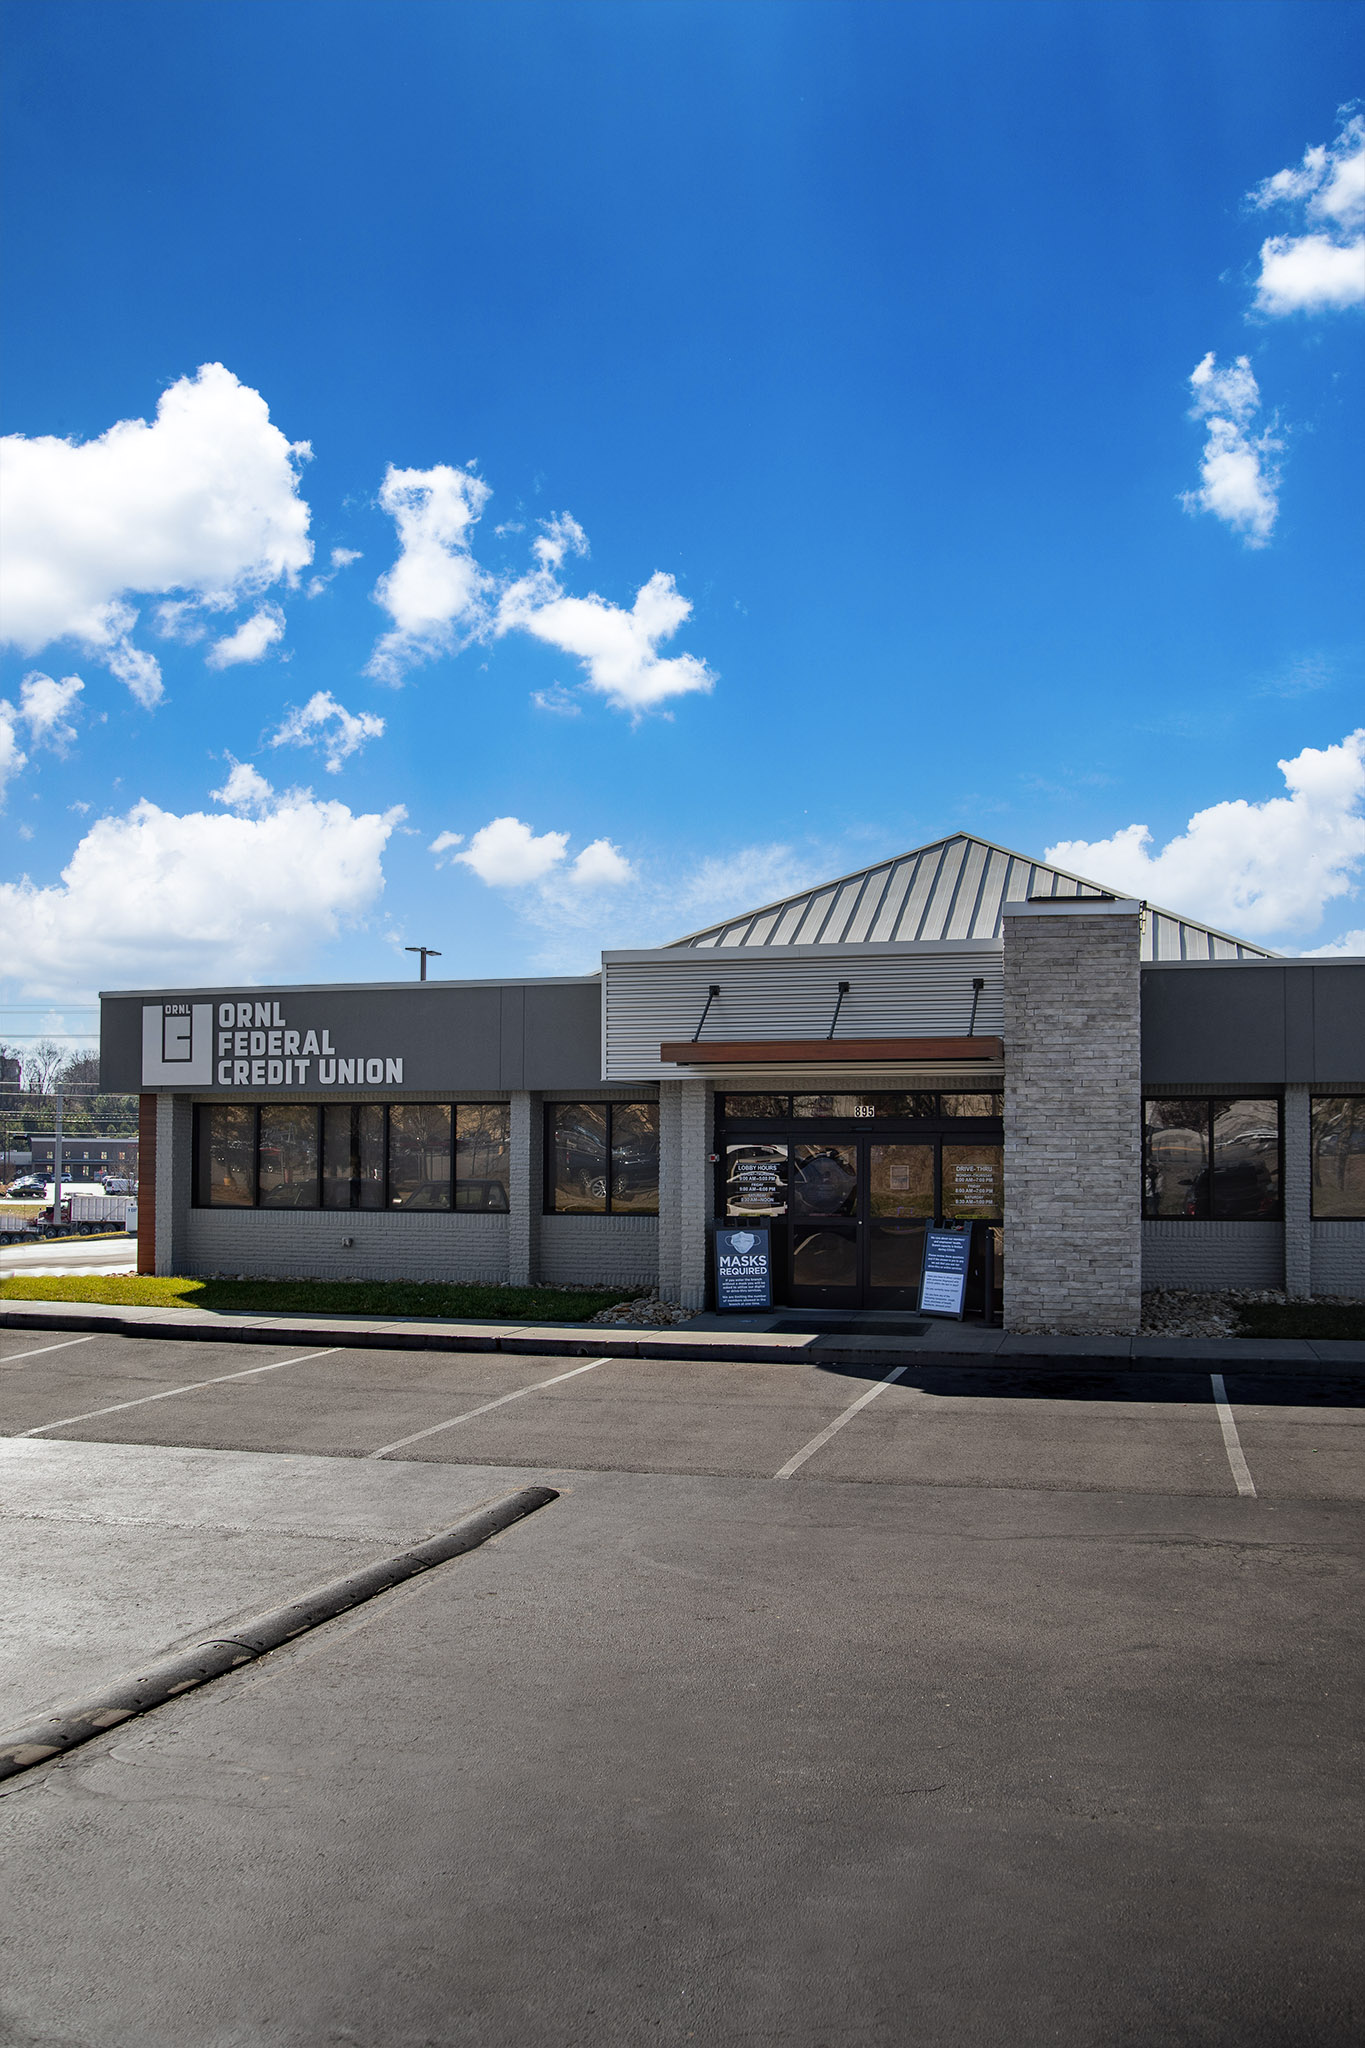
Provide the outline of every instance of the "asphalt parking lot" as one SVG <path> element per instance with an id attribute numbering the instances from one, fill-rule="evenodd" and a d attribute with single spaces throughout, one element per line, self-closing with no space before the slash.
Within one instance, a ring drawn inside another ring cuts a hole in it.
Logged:
<path id="1" fill-rule="evenodd" d="M 5 1602 L 7 1720 L 434 1530 L 532 1477 L 560 1498 L 492 1543 L 235 1674 L 8 1783 L 0 1805 L 6 1896 L 0 1919 L 0 2041 L 92 2044 L 676 2042 L 1342 2044 L 1360 2038 L 1361 1495 L 1365 1491 L 1364 1380 L 1224 1374 L 1222 1409 L 1209 1376 L 792 1365 L 547 1358 L 153 1341 L 6 1330 L 0 1333 L 4 1551 L 22 1594 Z"/>

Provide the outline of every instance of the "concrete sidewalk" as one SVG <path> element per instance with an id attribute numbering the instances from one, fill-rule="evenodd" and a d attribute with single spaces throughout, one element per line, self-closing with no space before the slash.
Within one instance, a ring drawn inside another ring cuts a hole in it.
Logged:
<path id="1" fill-rule="evenodd" d="M 1203 1373 L 1222 1367 L 1320 1375 L 1323 1369 L 1351 1372 L 1365 1368 L 1365 1342 L 1298 1339 L 1174 1339 L 1163 1337 L 1018 1336 L 972 1324 L 907 1317 L 905 1329 L 892 1333 L 783 1333 L 755 1327 L 722 1327 L 716 1316 L 671 1331 L 564 1324 L 323 1315 L 220 1314 L 196 1308 L 133 1307 L 76 1302 L 0 1299 L 0 1329 L 98 1332 L 135 1337 L 251 1343 L 310 1342 L 357 1348 L 469 1351 L 552 1357 L 686 1358 L 719 1362 L 800 1363 L 837 1356 L 891 1365 L 1030 1366 L 1080 1371 L 1099 1366 Z"/>

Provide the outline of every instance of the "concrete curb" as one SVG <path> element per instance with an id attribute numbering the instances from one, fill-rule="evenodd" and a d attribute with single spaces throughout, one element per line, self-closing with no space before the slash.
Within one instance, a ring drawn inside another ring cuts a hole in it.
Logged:
<path id="1" fill-rule="evenodd" d="M 498 1353 L 511 1356 L 623 1358 L 802 1364 L 833 1361 L 1006 1370 L 1205 1373 L 1212 1367 L 1289 1376 L 1365 1371 L 1365 1342 L 1333 1340 L 1164 1340 L 1153 1337 L 1109 1340 L 1008 1338 L 998 1331 L 957 1332 L 953 1342 L 935 1338 L 902 1343 L 882 1338 L 680 1330 L 618 1334 L 607 1325 L 434 1325 L 428 1322 L 292 1315 L 221 1318 L 196 1309 L 134 1308 L 0 1299 L 0 1328 L 98 1333 L 169 1340 L 280 1345 L 304 1341 L 343 1348 Z"/>
<path id="2" fill-rule="evenodd" d="M 439 1535 L 333 1581 L 302 1598 L 266 1612 L 228 1638 L 216 1639 L 159 1660 L 142 1673 L 112 1682 L 66 1708 L 19 1729 L 0 1734 L 0 1781 L 49 1760 L 155 1707 L 258 1659 L 269 1651 L 401 1583 L 473 1549 L 559 1497 L 555 1488 L 524 1487 Z"/>

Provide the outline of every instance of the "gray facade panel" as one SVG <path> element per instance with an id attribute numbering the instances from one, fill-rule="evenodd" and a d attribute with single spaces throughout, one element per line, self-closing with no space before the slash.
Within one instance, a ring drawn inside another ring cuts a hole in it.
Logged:
<path id="1" fill-rule="evenodd" d="M 1316 1084 L 1325 1073 L 1365 1083 L 1365 963 L 1302 961 L 1275 962 L 1225 961 L 1147 965 L 1142 968 L 1142 1067 L 1144 1088 L 1184 1084 L 1218 1075 L 1220 1087 L 1249 1089 L 1293 1083 Z"/>
<path id="2" fill-rule="evenodd" d="M 112 1093 L 173 1088 L 260 1098 L 263 1087 L 273 1094 L 314 1094 L 324 1088 L 380 1100 L 397 1093 L 445 1096 L 537 1086 L 569 1089 L 596 1085 L 600 1078 L 600 982 L 596 978 L 532 983 L 425 984 L 162 991 L 102 996 L 101 1085 Z M 172 1001 L 194 1013 L 193 1061 L 181 1079 L 169 1066 L 152 1075 L 146 1068 L 145 1012 Z M 275 1030 L 247 1029 L 250 1048 L 222 1024 L 225 1006 L 269 1005 Z M 358 1082 L 334 1070 L 327 1055 L 362 1062 Z M 281 1053 L 300 1053 L 300 1038 L 308 1042 L 310 1058 L 281 1074 Z M 244 1079 L 235 1078 L 236 1062 L 247 1055 L 253 1071 Z M 373 1062 L 383 1078 L 365 1079 L 365 1062 Z M 201 1012 L 211 1036 L 200 1044 Z M 401 1061 L 402 1081 L 395 1080 L 392 1061 Z M 293 1042 L 283 1047 L 281 1026 L 288 1028 Z"/>
<path id="3" fill-rule="evenodd" d="M 576 985 L 524 984 L 523 1079 L 509 1084 L 535 1090 L 596 1089 L 602 1080 L 601 1019 L 601 978 L 595 978 Z"/>

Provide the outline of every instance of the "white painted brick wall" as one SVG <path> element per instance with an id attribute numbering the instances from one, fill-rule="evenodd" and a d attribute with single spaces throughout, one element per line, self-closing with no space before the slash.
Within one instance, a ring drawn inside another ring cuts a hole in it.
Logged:
<path id="1" fill-rule="evenodd" d="M 188 1218 L 188 1262 L 179 1270 L 194 1274 L 245 1273 L 253 1277 L 356 1279 L 504 1283 L 508 1272 L 508 1217 L 497 1214 L 393 1214 L 381 1211 L 296 1211 L 191 1209 Z M 340 1241 L 349 1235 L 355 1246 L 347 1250 Z"/>
<path id="2" fill-rule="evenodd" d="M 1322 1220 L 1311 1223 L 1312 1267 L 1312 1290 L 1315 1296 L 1338 1295 L 1365 1301 L 1365 1221 L 1342 1221 Z"/>
<path id="3" fill-rule="evenodd" d="M 1147 1220 L 1142 1225 L 1142 1282 L 1144 1289 L 1171 1288 L 1211 1291 L 1226 1288 L 1280 1288 L 1284 1281 L 1283 1228 L 1278 1222 L 1240 1222 Z"/>
<path id="4" fill-rule="evenodd" d="M 546 1215 L 541 1219 L 539 1280 L 544 1284 L 652 1287 L 657 1283 L 659 1264 L 658 1218 L 637 1216 Z"/>

